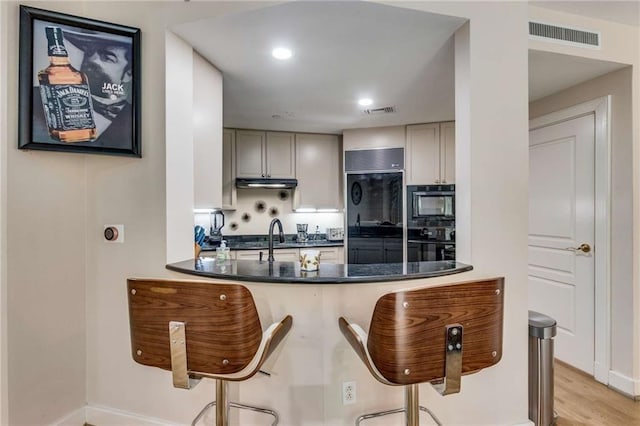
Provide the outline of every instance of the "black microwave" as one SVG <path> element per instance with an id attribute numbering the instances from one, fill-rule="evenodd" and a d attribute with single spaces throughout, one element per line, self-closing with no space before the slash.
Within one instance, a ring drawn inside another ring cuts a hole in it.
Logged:
<path id="1" fill-rule="evenodd" d="M 451 184 L 449 185 L 419 185 L 407 186 L 409 206 L 409 215 L 411 219 L 431 219 L 429 218 L 451 219 L 455 218 L 455 185 Z"/>

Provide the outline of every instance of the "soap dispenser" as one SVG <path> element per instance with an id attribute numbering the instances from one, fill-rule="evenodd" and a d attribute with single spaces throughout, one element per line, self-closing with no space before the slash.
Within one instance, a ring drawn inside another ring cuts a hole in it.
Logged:
<path id="1" fill-rule="evenodd" d="M 221 240 L 221 244 L 220 245 L 216 250 L 216 261 L 220 263 L 221 262 L 225 262 L 230 259 L 229 258 L 230 251 L 229 247 L 226 246 L 226 240 Z"/>

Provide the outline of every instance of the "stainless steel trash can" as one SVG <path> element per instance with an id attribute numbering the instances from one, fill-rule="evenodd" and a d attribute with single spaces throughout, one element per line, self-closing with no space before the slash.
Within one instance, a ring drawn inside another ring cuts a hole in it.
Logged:
<path id="1" fill-rule="evenodd" d="M 529 311 L 529 371 L 528 375 L 529 387 L 529 417 L 536 426 L 548 426 L 554 424 L 556 419 L 554 415 L 554 369 L 553 365 L 554 355 L 553 337 L 557 334 L 555 319 L 534 311 Z"/>

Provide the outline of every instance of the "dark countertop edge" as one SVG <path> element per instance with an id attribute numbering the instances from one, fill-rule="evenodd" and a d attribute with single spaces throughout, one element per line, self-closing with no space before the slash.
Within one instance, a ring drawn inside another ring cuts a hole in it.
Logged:
<path id="1" fill-rule="evenodd" d="M 466 272 L 473 270 L 473 266 L 461 263 L 457 263 L 460 267 L 448 270 L 398 275 L 390 275 L 347 277 L 300 277 L 292 278 L 243 275 L 218 274 L 210 272 L 197 271 L 193 269 L 187 269 L 171 264 L 167 264 L 165 268 L 173 271 L 202 277 L 244 282 L 248 282 L 290 284 L 334 284 L 357 283 L 375 283 L 384 282 L 401 281 L 425 278 L 432 278 Z"/>
<path id="2" fill-rule="evenodd" d="M 302 243 L 290 243 L 274 244 L 274 250 L 277 249 L 308 248 L 313 249 L 313 248 L 332 247 L 344 247 L 344 242 L 343 241 L 325 242 L 316 244 Z M 251 247 L 239 247 L 227 246 L 231 250 L 237 251 L 258 250 L 266 250 L 269 248 L 266 246 L 259 246 L 258 245 Z M 203 247 L 201 251 L 206 252 L 215 251 L 217 247 Z"/>

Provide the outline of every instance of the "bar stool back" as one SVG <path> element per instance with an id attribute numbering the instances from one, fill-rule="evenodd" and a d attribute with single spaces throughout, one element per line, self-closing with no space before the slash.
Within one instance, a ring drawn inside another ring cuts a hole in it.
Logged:
<path id="1" fill-rule="evenodd" d="M 129 297 L 129 311 L 132 357 L 137 363 L 172 371 L 174 387 L 190 389 L 203 377 L 216 379 L 216 400 L 204 407 L 191 424 L 196 424 L 209 408 L 216 406 L 216 426 L 227 426 L 230 406 L 269 414 L 275 417 L 274 426 L 278 421 L 277 413 L 272 410 L 231 402 L 227 398 L 227 381 L 244 381 L 255 375 L 292 326 L 292 317 L 288 315 L 279 322 L 273 324 L 263 332 L 252 295 L 246 287 L 237 284 L 197 281 L 132 278 L 127 280 Z"/>
<path id="2" fill-rule="evenodd" d="M 351 324 L 343 316 L 338 320 L 341 331 L 374 377 L 384 384 L 405 386 L 405 406 L 401 408 L 362 415 L 355 421 L 358 426 L 362 420 L 389 414 L 405 412 L 407 426 L 419 426 L 419 410 L 427 412 L 440 425 L 439 421 L 431 411 L 419 405 L 418 383 L 430 383 L 443 395 L 460 392 L 461 375 L 474 373 L 498 363 L 502 354 L 503 308 L 503 278 L 491 279 L 428 287 L 390 293 L 383 296 L 376 302 L 368 335 L 358 324 Z"/>

